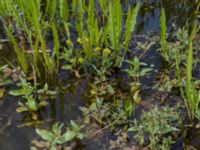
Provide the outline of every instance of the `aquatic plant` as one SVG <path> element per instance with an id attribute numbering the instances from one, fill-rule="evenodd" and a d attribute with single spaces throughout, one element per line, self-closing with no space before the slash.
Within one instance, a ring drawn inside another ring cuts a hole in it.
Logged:
<path id="1" fill-rule="evenodd" d="M 160 21 L 161 34 L 160 37 L 161 35 L 160 39 L 161 47 L 161 51 L 165 59 L 168 61 L 169 60 L 168 56 L 169 58 L 167 43 L 167 30 L 166 15 L 165 10 L 162 6 L 161 10 Z"/>
<path id="2" fill-rule="evenodd" d="M 142 62 L 141 63 L 138 57 L 135 57 L 131 60 L 126 60 L 126 62 L 130 65 L 129 68 L 128 68 L 123 71 L 127 72 L 127 74 L 131 77 L 133 81 L 132 80 L 131 87 L 132 85 L 131 91 L 134 92 L 138 90 L 140 85 L 140 78 L 144 76 L 151 71 L 152 71 L 152 67 L 148 67 L 148 65 L 146 63 Z"/>
<path id="3" fill-rule="evenodd" d="M 125 44 L 125 49 L 127 50 L 131 40 L 132 34 L 135 28 L 136 23 L 138 14 L 139 13 L 140 3 L 137 3 L 136 7 L 133 9 L 129 9 L 128 12 L 126 22 L 126 28 L 125 35 L 125 39 L 124 44 L 125 42 L 124 46 Z"/>
<path id="4" fill-rule="evenodd" d="M 72 121 L 70 123 L 70 129 L 68 129 L 64 132 L 62 134 L 62 129 L 64 124 L 55 123 L 50 131 L 45 129 L 41 129 L 37 128 L 36 131 L 36 132 L 41 138 L 49 143 L 49 147 L 47 147 L 51 150 L 57 150 L 58 146 L 58 145 L 62 145 L 75 139 L 75 138 L 82 139 L 83 139 L 85 135 L 80 132 L 82 131 L 80 131 L 83 127 L 84 126 L 79 126 L 76 122 Z"/>
<path id="5" fill-rule="evenodd" d="M 77 0 L 79 1 L 75 4 L 77 5 L 78 19 L 76 23 L 76 28 L 79 34 L 79 38 L 82 40 L 81 44 L 85 53 L 87 55 L 91 57 L 95 55 L 95 52 L 93 47 L 102 47 L 106 44 L 110 49 L 114 50 L 116 53 L 121 51 L 123 47 L 123 45 L 126 45 L 126 49 L 127 49 L 130 43 L 131 37 L 132 32 L 134 31 L 137 17 L 139 9 L 140 3 L 137 3 L 136 7 L 134 8 L 129 8 L 128 12 L 128 16 L 125 20 L 125 16 L 122 10 L 122 4 L 119 0 L 115 1 L 99 1 L 102 11 L 104 15 L 104 19 L 105 19 L 103 23 L 100 23 L 99 20 L 98 16 L 96 15 L 97 11 L 95 8 L 96 6 L 94 1 L 90 0 L 88 6 L 81 0 Z M 121 38 L 123 36 L 122 31 L 123 27 L 124 28 L 123 21 L 126 20 L 126 28 L 125 39 Z M 83 18 L 87 15 L 87 19 Z M 82 8 L 87 7 L 87 10 Z M 85 24 L 86 28 L 83 28 Z"/>
<path id="6" fill-rule="evenodd" d="M 180 57 L 181 57 L 178 52 L 174 53 L 176 54 L 176 66 L 177 76 L 180 88 L 181 94 L 185 104 L 186 110 L 187 108 L 188 115 L 190 119 L 194 119 L 196 112 L 198 109 L 200 101 L 199 96 L 199 91 L 195 88 L 196 84 L 192 77 L 193 65 L 194 60 L 193 59 L 193 40 L 198 30 L 198 21 L 195 21 L 191 34 L 188 38 L 189 38 L 188 46 L 188 50 L 186 64 L 186 79 L 184 80 L 182 80 L 180 64 Z"/>
<path id="7" fill-rule="evenodd" d="M 119 51 L 119 42 L 121 37 L 122 27 L 122 8 L 120 0 L 114 0 L 116 1 L 111 0 L 109 4 L 109 14 L 108 21 L 109 35 L 113 49 L 116 51 Z"/>
<path id="8" fill-rule="evenodd" d="M 140 62 L 139 58 L 135 56 L 132 60 L 126 60 L 126 62 L 130 65 L 129 68 L 128 68 L 124 70 L 132 79 L 131 84 L 130 82 L 131 90 L 130 88 L 130 93 L 132 96 L 132 100 L 126 100 L 125 105 L 126 110 L 126 114 L 129 116 L 131 116 L 133 112 L 134 102 L 139 103 L 141 99 L 140 98 L 139 94 L 140 88 L 140 78 L 144 76 L 148 73 L 153 70 L 152 67 L 147 67 L 147 64 L 142 62 Z"/>
<path id="9" fill-rule="evenodd" d="M 59 43 L 57 30 L 54 21 L 54 16 L 56 5 L 55 0 L 51 2 L 52 6 L 47 9 L 50 15 L 50 22 L 47 22 L 45 17 L 42 17 L 42 13 L 40 9 L 41 4 L 41 0 L 27 2 L 27 0 L 20 0 L 15 1 L 11 0 L 4 0 L 0 2 L 2 14 L 1 19 L 3 22 L 7 33 L 13 44 L 14 50 L 18 58 L 18 60 L 24 72 L 27 73 L 28 69 L 32 64 L 36 72 L 40 78 L 42 70 L 41 72 L 39 65 L 42 64 L 46 70 L 46 74 L 52 75 L 56 71 L 58 67 L 59 51 L 60 45 Z M 51 57 L 47 49 L 46 38 L 46 31 L 50 29 L 52 30 L 54 39 L 54 49 Z M 19 31 L 22 30 L 23 34 L 19 35 L 24 39 L 17 39 L 13 34 L 13 29 L 15 26 L 17 29 L 16 34 L 20 34 Z M 29 51 L 25 43 L 27 42 L 30 49 Z M 12 20 L 8 20 L 11 15 L 13 18 Z M 8 10 L 4 13 L 3 10 Z M 8 22 L 13 22 L 11 23 Z"/>
<path id="10" fill-rule="evenodd" d="M 12 70 L 8 68 L 10 67 L 7 65 L 2 65 L 4 66 L 0 66 L 0 87 L 7 84 L 12 83 L 12 79 L 11 81 L 10 76 L 12 74 Z"/>
<path id="11" fill-rule="evenodd" d="M 14 96 L 22 96 L 20 97 L 24 98 L 25 102 L 19 102 L 19 108 L 18 106 L 17 111 L 18 113 L 25 112 L 31 112 L 33 116 L 31 117 L 35 116 L 35 112 L 41 107 L 43 107 L 47 105 L 48 103 L 45 101 L 40 101 L 36 100 L 34 96 L 35 90 L 35 88 L 30 85 L 32 84 L 28 82 L 24 79 L 20 79 L 20 83 L 19 81 L 18 86 L 21 88 L 16 90 L 11 90 L 9 93 Z"/>
<path id="12" fill-rule="evenodd" d="M 128 132 L 134 132 L 134 138 L 138 145 L 142 146 L 148 143 L 148 147 L 152 150 L 165 150 L 170 149 L 171 146 L 174 142 L 172 138 L 174 134 L 179 132 L 180 131 L 178 128 L 181 123 L 179 112 L 176 111 L 176 108 L 165 106 L 160 109 L 157 107 L 153 108 L 151 111 L 147 112 L 143 111 L 143 112 L 139 120 L 134 120 L 132 126 L 131 124 L 131 128 L 128 129 Z M 147 141 L 145 140 L 148 139 Z"/>
<path id="13" fill-rule="evenodd" d="M 97 98 L 95 102 L 94 102 L 88 107 L 79 107 L 82 112 L 84 116 L 84 123 L 88 124 L 95 123 L 102 128 L 106 127 L 106 129 L 110 129 L 114 130 L 117 126 L 128 123 L 127 116 L 124 107 L 120 102 L 119 100 L 116 100 L 112 103 L 105 102 L 105 100 L 100 99 L 102 98 Z"/>

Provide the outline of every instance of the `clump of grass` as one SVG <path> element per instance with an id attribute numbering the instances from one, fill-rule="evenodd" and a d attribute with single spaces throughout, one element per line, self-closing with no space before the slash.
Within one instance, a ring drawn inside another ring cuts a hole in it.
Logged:
<path id="1" fill-rule="evenodd" d="M 127 18 L 122 8 L 123 4 L 120 0 L 114 1 L 99 1 L 101 11 L 103 12 L 104 19 L 103 23 L 99 22 L 102 20 L 97 16 L 98 10 L 96 8 L 98 2 L 91 0 L 87 3 L 82 0 L 73 0 L 71 4 L 65 0 L 61 0 L 58 2 L 55 0 L 47 0 L 46 5 L 44 10 L 41 9 L 42 1 L 38 0 L 28 2 L 27 0 L 2 0 L 0 4 L 1 12 L 8 9 L 7 13 L 3 13 L 2 18 L 8 34 L 14 47 L 19 63 L 24 71 L 25 72 L 29 71 L 29 69 L 33 67 L 39 77 L 42 77 L 43 68 L 46 76 L 47 77 L 57 74 L 60 63 L 60 49 L 62 46 L 60 40 L 64 38 L 60 36 L 60 27 L 64 28 L 68 38 L 67 45 L 75 50 L 74 44 L 70 36 L 70 29 L 74 27 L 70 26 L 75 23 L 76 25 L 76 30 L 79 36 L 79 48 L 83 50 L 84 54 L 78 54 L 80 55 L 84 55 L 86 61 L 92 62 L 97 55 L 95 48 L 103 49 L 110 48 L 112 54 L 113 60 L 117 62 L 120 56 L 120 62 L 122 62 L 125 54 L 128 49 L 135 26 L 140 6 L 140 3 L 137 3 L 135 8 L 128 8 Z M 18 39 L 14 37 L 12 33 L 19 30 L 23 30 L 23 35 L 27 44 L 22 49 L 19 45 Z M 53 37 L 53 49 L 47 50 L 48 41 L 46 40 L 51 33 Z M 74 20 L 72 23 L 70 14 L 71 12 Z M 125 47 L 124 55 L 122 52 L 124 48 Z M 16 31 L 11 30 L 15 27 Z M 123 32 L 124 26 L 126 30 Z M 12 19 L 9 19 L 11 15 Z M 12 24 L 8 23 L 12 21 Z M 27 50 L 29 47 L 30 51 Z"/>
<path id="2" fill-rule="evenodd" d="M 15 52 L 18 58 L 18 60 L 24 72 L 27 72 L 28 69 L 32 64 L 36 70 L 38 76 L 41 76 L 40 71 L 42 73 L 40 65 L 42 62 L 46 74 L 51 75 L 55 72 L 56 68 L 59 64 L 59 48 L 60 46 L 58 37 L 57 28 L 55 25 L 54 20 L 55 13 L 57 4 L 56 0 L 51 1 L 47 1 L 48 5 L 46 7 L 45 15 L 49 14 L 50 19 L 50 23 L 46 22 L 45 17 L 42 17 L 41 2 L 40 0 L 33 1 L 21 0 L 14 1 L 14 0 L 4 0 L 0 2 L 1 7 L 1 11 L 6 10 L 8 11 L 4 12 L 1 18 L 4 23 L 6 31 L 13 44 Z M 43 27 L 44 23 L 47 23 L 53 33 L 54 41 L 54 47 L 53 54 L 52 57 L 48 51 L 47 53 L 47 47 L 45 33 L 47 28 Z M 12 34 L 14 26 L 19 30 L 23 30 L 25 39 L 31 49 L 30 54 L 27 50 L 27 46 L 26 48 L 23 44 L 23 48 L 19 47 L 19 42 L 17 38 Z M 66 18 L 65 12 L 61 11 L 62 19 Z M 10 21 L 10 16 L 14 18 Z M 52 58 L 57 60 L 52 62 Z M 12 24 L 8 23 L 12 21 Z M 51 3 L 51 8 L 50 6 Z"/>
<path id="3" fill-rule="evenodd" d="M 176 67 L 178 79 L 179 84 L 181 92 L 181 94 L 184 100 L 185 106 L 187 110 L 189 118 L 192 120 L 195 118 L 196 111 L 198 110 L 198 106 L 200 102 L 199 96 L 199 93 L 195 87 L 195 82 L 192 76 L 193 68 L 193 41 L 195 36 L 198 31 L 198 22 L 197 19 L 194 23 L 192 31 L 189 38 L 188 49 L 188 53 L 186 63 L 186 79 L 182 82 L 181 78 L 182 78 L 181 74 L 180 63 L 180 57 L 179 53 L 176 53 Z"/>

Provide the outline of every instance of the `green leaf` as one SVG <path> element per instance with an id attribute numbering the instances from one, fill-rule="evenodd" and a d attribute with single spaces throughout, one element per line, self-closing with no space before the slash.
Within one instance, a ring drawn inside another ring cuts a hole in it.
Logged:
<path id="1" fill-rule="evenodd" d="M 152 68 L 145 68 L 140 71 L 140 76 L 142 76 L 147 75 L 145 74 L 149 72 L 152 71 Z"/>
<path id="2" fill-rule="evenodd" d="M 17 113 L 20 113 L 28 111 L 28 108 L 26 107 L 18 107 L 16 110 Z"/>
<path id="3" fill-rule="evenodd" d="M 131 100 L 129 100 L 125 102 L 125 111 L 127 116 L 130 117 L 132 115 L 133 111 L 133 104 Z"/>
<path id="4" fill-rule="evenodd" d="M 55 139 L 55 137 L 53 133 L 47 130 L 41 129 L 36 129 L 36 133 L 43 139 L 48 141 L 51 142 Z"/>
<path id="5" fill-rule="evenodd" d="M 58 137 L 57 143 L 59 144 L 63 144 L 74 139 L 76 136 L 76 132 L 69 130 L 68 131 L 59 138 Z"/>
<path id="6" fill-rule="evenodd" d="M 167 55 L 167 50 L 166 52 L 167 48 L 167 29 L 166 16 L 165 9 L 163 8 L 161 8 L 160 22 L 161 30 L 161 43 L 162 49 L 165 55 L 166 57 Z"/>
<path id="7" fill-rule="evenodd" d="M 127 131 L 129 132 L 133 132 L 138 130 L 134 127 L 133 127 L 131 129 L 130 127 Z"/>
<path id="8" fill-rule="evenodd" d="M 138 2 L 135 8 L 131 10 L 129 7 L 129 9 L 126 21 L 126 25 L 125 40 L 125 45 L 126 51 L 128 47 L 131 39 L 131 35 L 135 28 L 136 23 L 139 10 L 140 6 L 140 3 Z"/>
<path id="9" fill-rule="evenodd" d="M 13 90 L 8 93 L 11 94 L 13 96 L 19 96 L 24 95 L 24 94 L 23 90 Z"/>
<path id="10" fill-rule="evenodd" d="M 108 84 L 110 85 L 107 85 L 107 89 L 109 94 L 113 95 L 115 92 L 114 87 L 113 89 L 112 85 Z"/>
<path id="11" fill-rule="evenodd" d="M 71 125 L 73 129 L 77 130 L 79 127 L 75 121 L 71 120 L 70 122 L 70 126 Z"/>
<path id="12" fill-rule="evenodd" d="M 67 0 L 60 0 L 60 15 L 62 19 L 63 22 L 67 21 L 68 17 L 68 12 L 69 14 L 68 10 L 69 11 Z"/>
<path id="13" fill-rule="evenodd" d="M 37 107 L 35 99 L 31 98 L 29 99 L 28 100 L 28 104 L 27 102 L 29 109 L 30 109 L 34 111 L 37 111 L 38 108 Z"/>
<path id="14" fill-rule="evenodd" d="M 59 123 L 55 123 L 53 126 L 52 130 L 54 134 L 56 134 L 61 131 L 62 128 L 64 124 L 63 123 L 59 125 Z"/>

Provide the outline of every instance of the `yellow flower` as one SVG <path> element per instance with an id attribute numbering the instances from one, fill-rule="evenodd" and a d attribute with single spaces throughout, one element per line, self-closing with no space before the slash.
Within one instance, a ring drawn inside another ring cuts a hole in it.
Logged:
<path id="1" fill-rule="evenodd" d="M 82 43 L 82 39 L 79 37 L 78 36 L 77 41 L 80 45 Z"/>
<path id="2" fill-rule="evenodd" d="M 66 39 L 66 43 L 69 45 L 72 45 L 73 44 L 71 40 L 69 39 L 67 41 Z"/>
<path id="3" fill-rule="evenodd" d="M 80 58 L 79 56 L 78 61 L 81 65 L 84 61 L 85 60 L 81 57 Z"/>
<path id="4" fill-rule="evenodd" d="M 102 49 L 100 47 L 96 47 L 95 50 L 97 52 L 98 52 Z"/>
<path id="5" fill-rule="evenodd" d="M 109 55 L 111 52 L 111 50 L 107 48 L 106 47 L 103 51 L 104 56 L 105 55 Z"/>

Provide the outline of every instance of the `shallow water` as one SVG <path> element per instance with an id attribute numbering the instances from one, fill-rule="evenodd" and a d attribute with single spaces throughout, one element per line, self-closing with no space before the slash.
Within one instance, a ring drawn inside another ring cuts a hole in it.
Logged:
<path id="1" fill-rule="evenodd" d="M 76 83 L 73 79 L 69 79 L 67 73 L 63 72 L 61 75 L 62 82 L 60 86 L 70 85 L 68 84 L 71 83 L 71 86 L 67 89 L 62 90 L 58 89 L 58 93 L 55 99 L 51 99 L 49 105 L 44 109 L 39 112 L 39 116 L 40 120 L 44 122 L 43 126 L 49 127 L 56 121 L 63 122 L 68 125 L 70 120 L 75 120 L 82 117 L 78 106 L 84 106 L 87 100 L 85 96 L 87 89 L 88 84 L 86 79 Z M 15 110 L 17 105 L 17 99 L 12 97 L 8 95 L 3 98 L 3 100 L 0 99 L 0 150 L 26 150 L 30 149 L 30 141 L 36 137 L 37 137 L 34 127 L 22 127 L 18 128 L 17 126 L 21 125 L 31 120 L 24 115 L 17 114 Z M 159 33 L 160 15 L 160 1 L 154 0 L 156 1 L 151 0 L 143 4 L 138 21 L 136 33 L 141 34 L 145 34 L 151 31 L 155 33 Z M 189 8 L 185 5 L 183 5 L 184 2 L 176 0 L 168 1 L 163 5 L 166 7 L 169 27 L 168 30 L 172 32 L 179 26 L 184 25 L 185 21 L 186 15 L 191 15 L 192 8 Z M 108 149 L 109 141 L 110 139 L 114 139 L 116 138 L 113 134 L 108 132 L 97 142 L 91 141 L 83 141 L 83 147 L 78 149 L 94 150 L 95 149 L 101 150 Z M 148 60 L 151 64 L 155 64 L 157 69 L 162 68 L 162 61 L 159 56 L 156 52 L 156 47 L 152 47 L 150 51 L 146 55 L 143 60 Z M 3 50 L 0 50 L 0 65 L 2 62 L 2 57 L 12 61 L 13 53 L 9 50 L 10 48 L 9 44 L 5 43 L 3 46 Z M 199 140 L 200 133 L 193 131 L 186 141 L 189 144 L 193 145 L 198 148 L 200 148 L 200 144 Z M 174 145 L 174 150 L 183 149 L 182 147 L 185 140 L 180 137 Z M 155 79 L 151 78 L 151 80 L 147 79 L 142 80 L 142 83 L 148 87 L 150 87 Z M 0 39 L 7 38 L 2 34 L 2 30 L 0 30 Z M 152 97 L 147 93 L 146 91 L 147 98 Z M 135 1 L 129 1 L 133 3 Z"/>

